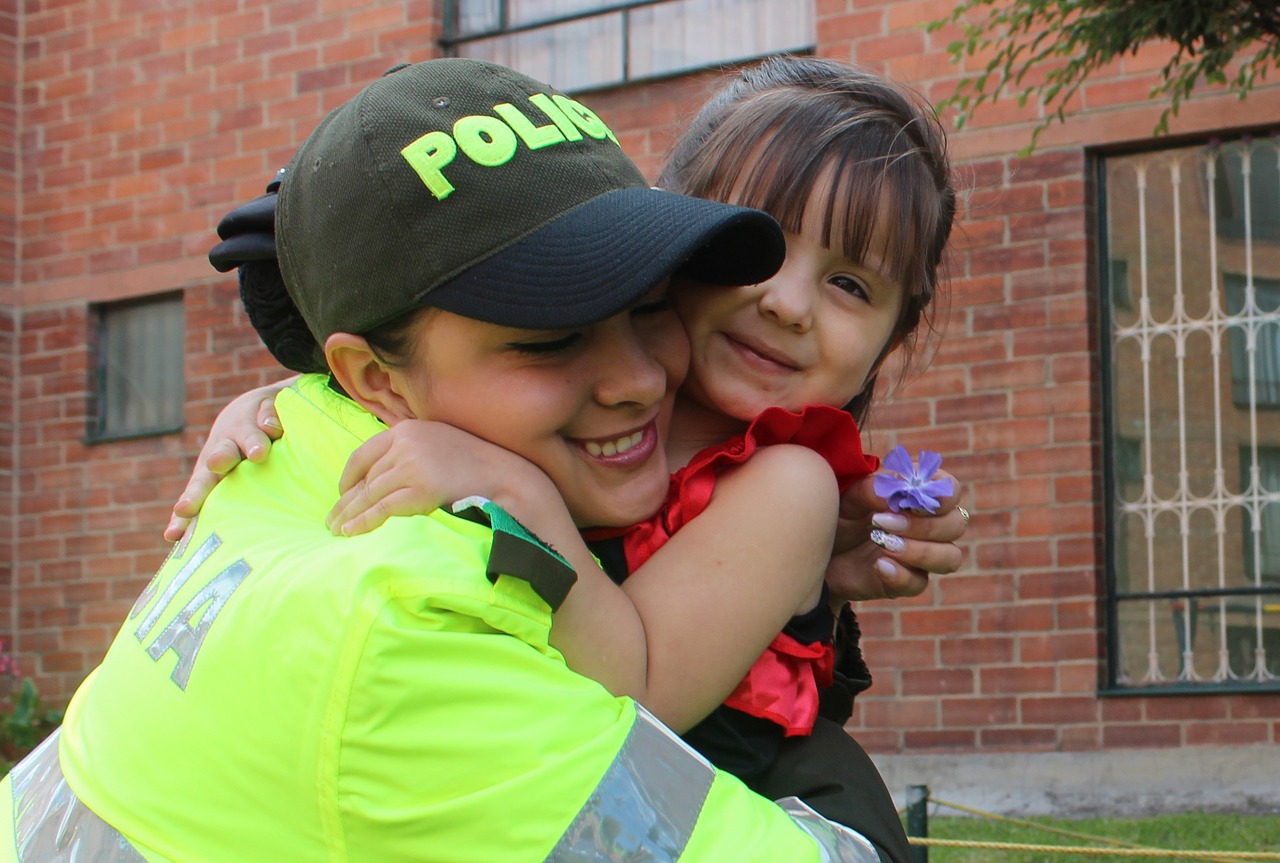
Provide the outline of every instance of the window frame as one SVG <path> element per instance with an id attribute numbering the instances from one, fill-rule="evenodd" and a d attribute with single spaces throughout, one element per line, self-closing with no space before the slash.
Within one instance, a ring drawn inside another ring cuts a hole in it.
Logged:
<path id="1" fill-rule="evenodd" d="M 633 75 L 631 66 L 629 12 L 636 10 L 669 4 L 675 0 L 604 0 L 594 8 L 514 25 L 509 23 L 509 0 L 494 0 L 498 5 L 498 26 L 461 35 L 457 31 L 458 5 L 466 0 L 444 0 L 442 35 L 438 41 L 446 57 L 458 56 L 458 47 L 470 43 L 516 35 L 613 14 L 622 14 L 621 53 L 621 76 L 581 86 L 563 86 L 556 82 L 549 82 L 567 93 L 580 93 L 672 77 L 702 70 L 746 62 L 786 51 L 799 54 L 812 53 L 816 48 L 816 38 L 808 44 L 787 49 L 775 48 L 747 54 L 740 57 L 710 59 L 677 68 L 647 74 Z"/>
<path id="2" fill-rule="evenodd" d="M 1280 691 L 1280 678 L 1265 680 L 1230 679 L 1222 681 L 1174 679 L 1155 684 L 1132 683 L 1122 679 L 1120 604 L 1125 602 L 1166 600 L 1176 604 L 1212 598 L 1222 603 L 1229 599 L 1280 602 L 1280 585 L 1180 589 L 1151 591 L 1118 584 L 1121 567 L 1118 556 L 1128 551 L 1120 546 L 1121 516 L 1117 491 L 1123 479 L 1119 469 L 1119 448 L 1125 445 L 1116 429 L 1114 316 L 1112 301 L 1115 272 L 1107 228 L 1108 206 L 1107 159 L 1162 151 L 1220 141 L 1247 140 L 1265 130 L 1239 130 L 1232 132 L 1172 140 L 1146 141 L 1136 145 L 1090 149 L 1086 151 L 1093 205 L 1090 283 L 1095 286 L 1100 388 L 1099 400 L 1102 450 L 1103 538 L 1103 594 L 1099 599 L 1101 641 L 1106 651 L 1099 671 L 1099 698 L 1126 697 L 1250 694 L 1271 694 Z M 1131 308 L 1134 301 L 1130 271 L 1128 292 L 1119 308 Z M 1194 623 L 1197 611 L 1189 612 Z"/>
<path id="3" fill-rule="evenodd" d="M 88 347 L 89 353 L 85 442 L 89 445 L 178 433 L 185 429 L 186 398 L 185 375 L 185 314 L 184 291 L 172 290 L 138 297 L 89 303 L 87 316 L 89 329 Z M 109 370 L 105 347 L 111 313 L 148 305 L 158 305 L 175 302 L 180 309 L 183 326 L 178 334 L 177 355 L 176 359 L 181 365 L 180 387 L 182 392 L 173 396 L 181 408 L 174 419 L 145 426 L 136 426 L 112 430 L 106 428 L 109 413 L 107 409 Z"/>

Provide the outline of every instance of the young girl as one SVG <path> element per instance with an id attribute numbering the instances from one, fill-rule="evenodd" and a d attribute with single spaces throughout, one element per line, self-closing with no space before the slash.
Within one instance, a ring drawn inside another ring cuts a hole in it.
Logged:
<path id="1" fill-rule="evenodd" d="M 941 131 L 928 108 L 881 79 L 829 61 L 782 57 L 745 72 L 706 106 L 677 145 L 658 183 L 675 191 L 762 208 L 779 220 L 787 234 L 787 256 L 781 271 L 767 282 L 741 289 L 688 283 L 671 295 L 691 341 L 691 371 L 673 412 L 667 454 L 678 471 L 664 511 L 631 531 L 592 534 L 592 547 L 611 575 L 633 591 L 645 591 L 653 558 L 680 568 L 666 540 L 678 530 L 697 530 L 705 540 L 682 547 L 744 542 L 725 509 L 742 505 L 733 488 L 744 462 L 764 446 L 795 441 L 820 452 L 833 465 L 843 488 L 876 468 L 861 453 L 856 429 L 839 407 L 864 420 L 870 407 L 877 373 L 889 353 L 901 347 L 907 357 L 936 294 L 941 257 L 952 223 L 955 204 Z M 831 607 L 807 594 L 796 615 L 724 705 L 685 735 L 714 762 L 736 773 L 767 797 L 797 793 L 829 817 L 855 823 L 895 860 L 906 855 L 905 840 L 892 814 L 869 827 L 867 812 L 885 813 L 886 792 L 867 778 L 865 755 L 837 724 L 847 718 L 853 694 L 870 683 L 856 650 L 844 669 L 850 681 L 832 722 L 818 719 L 819 683 L 830 679 Z M 404 422 L 357 453 L 343 477 L 344 495 L 331 514 L 331 525 L 343 534 L 363 531 L 388 517 L 431 509 L 461 493 L 475 493 L 475 471 L 467 471 L 468 488 L 444 487 L 440 453 L 455 459 L 456 441 L 443 447 L 438 427 Z M 651 704 L 660 717 L 681 731 L 707 712 Z M 536 348 L 549 355 L 573 351 L 577 333 L 570 331 Z M 509 472 L 488 494 L 503 503 L 521 483 Z M 507 505 L 537 530 L 538 506 Z M 957 527 L 961 516 L 946 509 L 937 520 Z M 757 597 L 757 605 L 777 604 L 767 590 Z M 902 529 L 913 523 L 901 516 L 885 524 Z M 612 449 L 625 454 L 630 441 L 619 437 Z M 703 699 L 711 688 L 699 677 Z M 704 593 L 695 601 L 719 603 Z"/>

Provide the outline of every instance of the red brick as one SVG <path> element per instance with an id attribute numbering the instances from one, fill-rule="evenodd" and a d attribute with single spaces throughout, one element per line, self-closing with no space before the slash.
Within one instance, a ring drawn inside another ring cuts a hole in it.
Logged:
<path id="1" fill-rule="evenodd" d="M 1047 598 L 1060 599 L 1072 596 L 1094 596 L 1096 574 L 1088 571 L 1068 571 L 1052 571 L 1040 573 L 1032 571 L 1022 573 L 1018 580 L 1019 595 L 1025 600 Z"/>
<path id="2" fill-rule="evenodd" d="M 903 696 L 935 696 L 957 694 L 967 694 L 975 692 L 974 672 L 967 669 L 930 669 L 928 670 L 910 670 L 902 672 L 903 688 Z"/>
<path id="3" fill-rule="evenodd" d="M 933 636 L 943 636 L 969 632 L 971 627 L 972 613 L 968 608 L 915 608 L 900 610 L 899 615 L 899 624 L 903 635 L 910 637 Z"/>
<path id="4" fill-rule="evenodd" d="M 973 422 L 1005 419 L 1009 417 L 1009 398 L 1003 393 L 993 393 L 948 399 L 938 399 L 936 418 L 939 423 L 963 422 Z"/>
<path id="5" fill-rule="evenodd" d="M 980 730 L 979 735 L 982 747 L 1004 751 L 1053 751 L 1057 749 L 1058 737 L 1055 729 L 1020 728 L 996 728 Z"/>
<path id="6" fill-rule="evenodd" d="M 1273 743 L 1270 724 L 1266 722 L 1238 723 L 1194 724 L 1187 727 L 1185 738 L 1188 745 L 1230 746 L 1234 747 L 1267 744 Z"/>
<path id="7" fill-rule="evenodd" d="M 899 699 L 880 700 L 860 705 L 860 713 L 863 721 L 873 726 L 901 729 L 926 728 L 938 727 L 938 703 L 931 699 Z"/>
<path id="8" fill-rule="evenodd" d="M 1022 722 L 1033 725 L 1051 725 L 1055 726 L 1097 722 L 1099 712 L 1096 698 L 1085 697 L 1061 696 L 1063 697 L 1029 697 L 1021 699 L 1020 705 Z"/>
<path id="9" fill-rule="evenodd" d="M 1034 271 L 1045 267 L 1048 262 L 1045 246 L 1042 242 L 1025 242 L 1016 244 L 1007 244 L 1003 246 L 976 250 L 969 254 L 969 272 L 975 275 L 1010 274 L 1022 271 Z"/>
<path id="10" fill-rule="evenodd" d="M 837 42 L 845 40 L 859 40 L 872 34 L 878 35 L 883 32 L 883 12 L 874 10 L 855 12 L 851 14 L 824 16 L 817 21 L 820 38 L 823 42 Z"/>
<path id="11" fill-rule="evenodd" d="M 995 725 L 1011 725 L 1016 723 L 1018 718 L 1018 708 L 1017 701 L 1014 697 L 1002 698 L 982 697 L 980 698 L 947 698 L 942 705 L 943 726 L 947 727 L 974 728 L 983 728 Z"/>
<path id="12" fill-rule="evenodd" d="M 1094 511 L 1091 505 L 1068 506 L 1058 505 L 1051 508 L 1033 508 L 1019 512 L 1017 516 L 1017 531 L 1020 536 L 1029 537 L 1054 537 L 1059 538 L 1065 534 L 1091 533 L 1095 528 Z"/>
<path id="13" fill-rule="evenodd" d="M 865 64 L 876 64 L 895 59 L 917 56 L 924 50 L 925 34 L 922 30 L 911 29 L 892 32 L 882 36 L 878 35 L 855 37 L 855 56 L 858 62 Z"/>
<path id="14" fill-rule="evenodd" d="M 1029 270 L 1010 274 L 1010 284 L 1013 300 L 1022 300 L 1033 296 L 1044 297 L 1077 294 L 1087 287 L 1083 272 L 1078 268 L 1049 268 L 1040 270 Z"/>
<path id="15" fill-rule="evenodd" d="M 1103 729 L 1103 747 L 1128 748 L 1164 748 L 1177 746 L 1182 743 L 1181 726 L 1174 724 L 1160 724 L 1147 722 L 1137 725 L 1127 725 L 1109 726 Z"/>
<path id="16" fill-rule="evenodd" d="M 1020 660 L 1029 663 L 1059 662 L 1075 659 L 1092 659 L 1096 657 L 1097 639 L 1092 632 L 1073 633 L 1055 632 L 1053 633 L 1023 633 L 1018 636 L 1018 651 Z"/>
<path id="17" fill-rule="evenodd" d="M 944 731 L 911 731 L 904 734 L 904 741 L 910 752 L 971 752 L 977 748 L 977 733 L 969 730 L 946 730 Z"/>
<path id="18" fill-rule="evenodd" d="M 1046 604 L 1018 603 L 1020 604 L 980 609 L 976 612 L 978 620 L 976 632 L 986 634 L 1047 631 L 1054 627 L 1054 610 L 1052 605 Z"/>
<path id="19" fill-rule="evenodd" d="M 1056 691 L 1056 675 L 1053 665 L 1035 665 L 1021 664 L 1010 666 L 994 666 L 981 668 L 979 678 L 979 690 L 983 693 L 998 693 L 1019 694 L 1031 692 L 1038 693 L 1051 693 Z"/>

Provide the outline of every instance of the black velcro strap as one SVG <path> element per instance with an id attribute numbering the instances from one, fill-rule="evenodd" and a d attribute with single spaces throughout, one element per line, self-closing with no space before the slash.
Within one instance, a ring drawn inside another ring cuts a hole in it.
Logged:
<path id="1" fill-rule="evenodd" d="M 576 581 L 576 573 L 567 561 L 498 505 L 484 498 L 472 497 L 454 503 L 452 510 L 454 515 L 488 527 L 494 532 L 487 568 L 487 577 L 495 584 L 499 576 L 505 574 L 526 581 L 553 612 L 559 608 Z"/>

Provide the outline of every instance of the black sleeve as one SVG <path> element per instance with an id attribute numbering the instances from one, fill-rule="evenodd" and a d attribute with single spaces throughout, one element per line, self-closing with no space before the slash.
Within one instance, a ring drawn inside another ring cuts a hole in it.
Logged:
<path id="1" fill-rule="evenodd" d="M 833 685 L 820 693 L 820 715 L 842 726 L 850 718 L 856 695 L 868 689 L 872 684 L 872 676 L 860 650 L 860 629 L 854 610 L 846 603 L 837 619 L 834 646 L 835 657 Z"/>
<path id="2" fill-rule="evenodd" d="M 627 566 L 623 537 L 617 536 L 604 539 L 585 540 L 588 548 L 600 561 L 601 567 L 613 582 L 620 586 L 629 574 Z"/>

